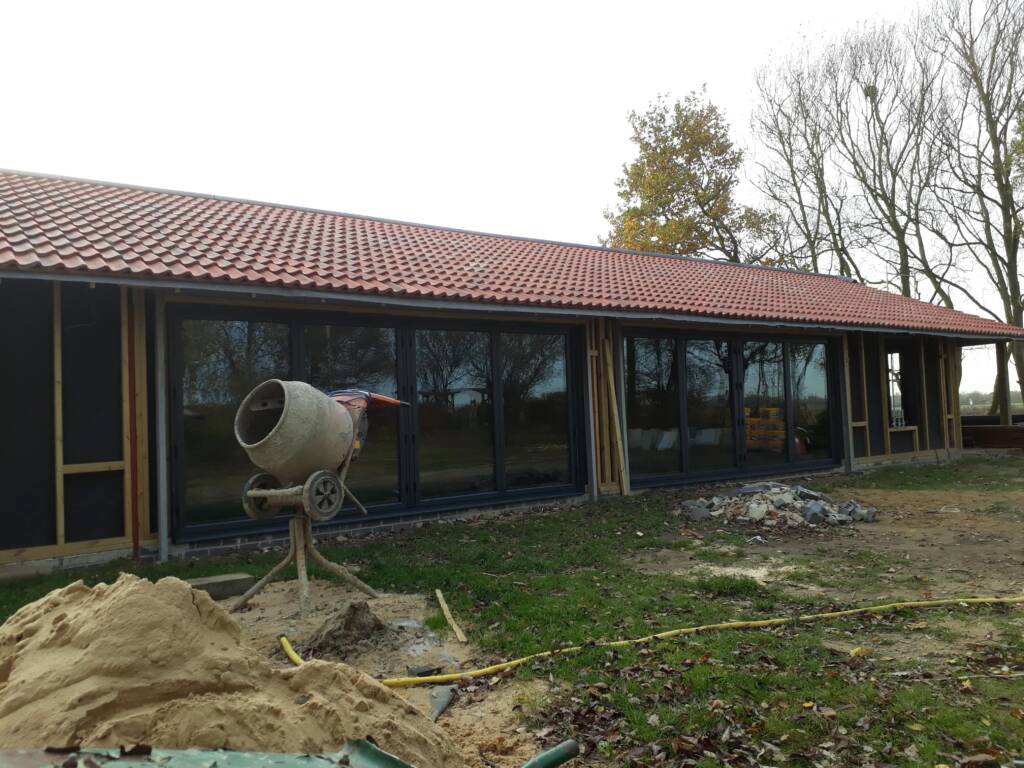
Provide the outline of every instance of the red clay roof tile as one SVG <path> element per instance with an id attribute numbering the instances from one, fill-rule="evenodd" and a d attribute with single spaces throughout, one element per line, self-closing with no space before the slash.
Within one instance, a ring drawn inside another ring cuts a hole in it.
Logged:
<path id="1" fill-rule="evenodd" d="M 588 310 L 600 310 L 845 327 L 876 327 L 995 338 L 1024 337 L 1023 329 L 911 299 L 835 277 L 517 238 L 210 197 L 0 171 L 0 268 L 93 273 L 125 273 L 129 276 L 171 277 L 246 285 L 283 285 L 334 293 L 355 293 Z"/>

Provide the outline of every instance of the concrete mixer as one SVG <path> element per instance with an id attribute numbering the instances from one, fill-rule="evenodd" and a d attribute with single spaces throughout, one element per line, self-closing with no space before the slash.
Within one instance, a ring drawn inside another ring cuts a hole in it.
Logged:
<path id="1" fill-rule="evenodd" d="M 339 514 L 347 497 L 359 512 L 366 515 L 366 510 L 345 483 L 350 467 L 365 445 L 368 426 L 367 411 L 403 404 L 393 398 L 358 389 L 349 389 L 323 393 L 305 382 L 271 379 L 254 388 L 240 404 L 234 420 L 235 438 L 261 472 L 250 477 L 243 488 L 242 503 L 245 512 L 250 518 L 261 520 L 273 517 L 286 507 L 297 511 L 289 524 L 290 546 L 288 556 L 239 599 L 232 610 L 241 608 L 290 562 L 296 562 L 300 585 L 300 603 L 304 609 L 308 595 L 307 556 L 368 595 L 376 597 L 377 593 L 341 566 L 327 560 L 315 550 L 310 521 L 325 522 Z"/>

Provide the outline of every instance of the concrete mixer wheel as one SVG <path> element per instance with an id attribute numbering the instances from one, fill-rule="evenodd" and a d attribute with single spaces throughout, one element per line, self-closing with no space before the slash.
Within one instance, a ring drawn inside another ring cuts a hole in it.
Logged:
<path id="1" fill-rule="evenodd" d="M 277 510 L 270 507 L 267 498 L 250 498 L 248 494 L 250 490 L 267 490 L 279 487 L 278 480 L 268 473 L 260 473 L 250 477 L 244 487 L 242 496 L 243 508 L 247 516 L 255 520 L 263 520 L 271 518 L 276 514 Z"/>
<path id="2" fill-rule="evenodd" d="M 344 492 L 339 478 L 336 473 L 326 470 L 321 470 L 310 475 L 303 487 L 302 499 L 305 511 L 315 521 L 326 521 L 335 517 L 342 508 L 344 497 Z"/>

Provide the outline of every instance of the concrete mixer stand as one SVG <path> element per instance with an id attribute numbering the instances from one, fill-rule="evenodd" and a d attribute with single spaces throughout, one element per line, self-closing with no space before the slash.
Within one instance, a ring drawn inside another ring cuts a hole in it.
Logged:
<path id="1" fill-rule="evenodd" d="M 237 611 L 241 609 L 282 571 L 294 561 L 296 567 L 299 584 L 300 609 L 303 614 L 307 611 L 309 602 L 309 580 L 307 566 L 307 558 L 315 564 L 336 575 L 344 582 L 373 598 L 379 597 L 378 592 L 362 581 L 343 566 L 329 560 L 316 550 L 311 527 L 311 520 L 304 512 L 300 512 L 289 519 L 289 549 L 284 559 L 277 564 L 236 601 L 230 610 Z"/>
<path id="2" fill-rule="evenodd" d="M 363 516 L 367 511 L 345 484 L 348 471 L 365 442 L 367 430 L 366 410 L 375 400 L 386 401 L 385 405 L 400 404 L 395 400 L 359 390 L 343 390 L 327 395 L 302 382 L 270 380 L 255 388 L 241 403 L 235 419 L 236 439 L 256 465 L 264 471 L 250 477 L 243 490 L 242 503 L 245 514 L 256 521 L 272 519 L 285 509 L 294 509 L 294 515 L 289 521 L 289 548 L 285 557 L 237 600 L 230 610 L 239 611 L 276 576 L 294 561 L 296 566 L 300 593 L 300 610 L 305 614 L 309 601 L 308 562 L 312 563 L 334 574 L 347 584 L 376 599 L 378 593 L 342 566 L 329 560 L 316 550 L 311 521 L 327 522 L 340 513 L 346 496 Z"/>

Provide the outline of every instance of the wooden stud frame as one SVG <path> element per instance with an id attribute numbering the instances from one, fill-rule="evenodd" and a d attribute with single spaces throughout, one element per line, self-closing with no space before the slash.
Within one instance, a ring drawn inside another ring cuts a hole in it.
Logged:
<path id="1" fill-rule="evenodd" d="M 920 420 L 923 433 L 921 440 L 926 448 L 931 448 L 930 431 L 930 416 L 928 408 L 928 393 L 926 369 L 925 347 L 923 339 L 918 339 L 917 347 L 918 349 L 918 362 L 920 374 L 920 388 L 921 416 Z"/>
<path id="2" fill-rule="evenodd" d="M 135 289 L 135 312 L 129 310 L 128 287 L 120 288 L 121 324 L 122 434 L 122 460 L 68 464 L 64 463 L 62 303 L 61 282 L 53 282 L 53 311 L 52 312 L 54 440 L 56 544 L 0 550 L 0 564 L 28 560 L 77 555 L 130 547 L 133 504 L 139 504 L 140 521 L 147 520 L 144 530 L 148 537 L 148 514 L 141 514 L 148 506 L 142 499 L 143 487 L 148 501 L 148 481 L 138 483 L 140 498 L 130 499 L 130 463 L 125 460 L 130 454 L 129 419 L 141 420 L 143 425 L 147 423 L 145 397 L 137 397 L 134 412 L 130 409 L 128 391 L 128 322 L 136 322 L 136 365 L 142 375 L 136 379 L 145 383 L 145 322 L 142 289 Z M 125 500 L 124 509 L 124 535 L 70 543 L 66 539 L 64 482 L 67 476 L 121 471 L 124 475 Z M 148 450 L 140 456 L 138 464 L 143 468 L 148 467 Z M 144 448 L 149 442 L 141 436 L 138 443 Z M 141 360 L 137 350 L 140 343 L 144 351 Z"/>
<path id="3" fill-rule="evenodd" d="M 884 338 L 879 338 L 879 362 L 882 405 L 882 421 L 884 444 L 884 453 L 888 455 L 892 454 L 891 443 L 891 415 L 888 388 L 889 371 Z"/>

